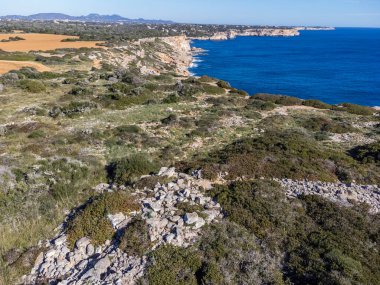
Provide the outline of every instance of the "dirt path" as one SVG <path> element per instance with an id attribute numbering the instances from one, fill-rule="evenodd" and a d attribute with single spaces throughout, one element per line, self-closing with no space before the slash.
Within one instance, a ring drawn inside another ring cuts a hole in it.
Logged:
<path id="1" fill-rule="evenodd" d="M 41 72 L 48 71 L 52 70 L 48 67 L 40 63 L 27 61 L 0 61 L 0 74 L 3 74 L 8 72 L 12 70 L 17 70 L 22 68 L 23 67 L 32 67 Z"/>

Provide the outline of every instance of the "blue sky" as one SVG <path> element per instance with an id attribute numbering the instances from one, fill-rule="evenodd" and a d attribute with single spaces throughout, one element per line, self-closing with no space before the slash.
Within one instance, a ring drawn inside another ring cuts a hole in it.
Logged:
<path id="1" fill-rule="evenodd" d="M 24 15 L 42 12 L 60 12 L 75 15 L 79 15 L 91 13 L 112 14 L 119 14 L 126 17 L 134 18 L 165 19 L 179 22 L 228 24 L 293 25 L 321 25 L 359 27 L 380 27 L 380 0 L 0 0 L 0 14 L 20 14 Z"/>

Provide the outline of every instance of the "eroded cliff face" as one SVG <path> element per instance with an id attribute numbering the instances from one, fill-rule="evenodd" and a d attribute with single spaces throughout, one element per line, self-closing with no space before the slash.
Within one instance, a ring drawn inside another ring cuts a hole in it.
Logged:
<path id="1" fill-rule="evenodd" d="M 190 44 L 190 40 L 185 36 L 172 36 L 174 37 L 156 38 L 146 38 L 131 42 L 125 45 L 116 47 L 102 52 L 101 58 L 97 58 L 104 61 L 113 66 L 125 69 L 138 68 L 141 74 L 146 75 L 158 75 L 167 72 L 175 72 L 179 75 L 185 76 L 189 76 L 188 69 L 192 62 L 192 50 Z"/>
<path id="2" fill-rule="evenodd" d="M 177 73 L 186 76 L 190 76 L 188 69 L 191 64 L 193 60 L 192 51 L 189 39 L 185 36 L 178 36 L 176 37 L 172 37 L 162 38 L 162 41 L 167 44 L 172 48 L 173 52 L 171 55 L 163 54 L 162 60 L 166 61 L 169 65 L 175 65 L 175 69 Z"/>
<path id="3" fill-rule="evenodd" d="M 203 37 L 197 38 L 195 39 L 202 40 L 227 40 L 236 38 L 238 36 L 266 36 L 281 37 L 285 37 L 300 36 L 299 29 L 295 28 L 273 29 L 267 28 L 264 28 L 260 29 L 248 29 L 243 31 L 243 32 L 236 30 L 231 30 L 224 32 L 219 32 L 210 37 Z"/>

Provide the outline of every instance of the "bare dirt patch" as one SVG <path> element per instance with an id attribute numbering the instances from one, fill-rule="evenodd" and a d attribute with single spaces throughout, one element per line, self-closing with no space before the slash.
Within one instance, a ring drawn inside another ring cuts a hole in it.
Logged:
<path id="1" fill-rule="evenodd" d="M 30 67 L 34 68 L 39 71 L 42 72 L 46 71 L 50 71 L 50 68 L 40 63 L 35 62 L 23 61 L 0 61 L 0 74 L 3 74 L 8 72 L 12 70 L 17 70 L 22 68 L 23 67 Z"/>
<path id="2" fill-rule="evenodd" d="M 78 39 L 79 37 L 63 35 L 45 34 L 36 34 L 18 33 L 17 36 L 22 38 L 26 40 L 6 42 L 0 42 L 0 49 L 9 52 L 13 52 L 17 51 L 21 52 L 38 51 L 45 51 L 58 49 L 63 48 L 99 48 L 98 44 L 103 43 L 98 41 L 76 41 L 62 42 L 62 40 L 70 38 L 71 39 Z M 7 39 L 16 35 L 14 34 L 0 34 L 0 40 Z"/>

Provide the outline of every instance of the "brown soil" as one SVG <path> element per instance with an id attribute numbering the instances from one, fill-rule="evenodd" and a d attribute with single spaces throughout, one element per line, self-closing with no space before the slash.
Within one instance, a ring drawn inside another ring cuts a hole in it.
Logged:
<path id="1" fill-rule="evenodd" d="M 78 39 L 78 37 L 64 35 L 44 34 L 36 34 L 18 33 L 17 36 L 26 39 L 20 41 L 0 42 L 0 49 L 9 52 L 13 52 L 17 51 L 21 52 L 38 51 L 42 51 L 53 50 L 61 48 L 80 48 L 84 47 L 91 48 L 100 48 L 96 44 L 103 42 L 89 41 L 63 42 L 62 41 L 63 39 L 74 38 Z M 8 39 L 15 36 L 15 34 L 0 34 L 0 40 L 4 39 Z"/>

